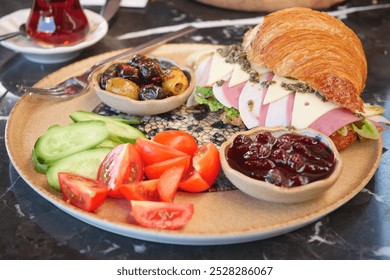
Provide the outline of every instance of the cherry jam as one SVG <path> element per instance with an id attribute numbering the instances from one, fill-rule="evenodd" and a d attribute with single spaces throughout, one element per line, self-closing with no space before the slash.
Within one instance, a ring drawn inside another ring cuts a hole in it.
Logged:
<path id="1" fill-rule="evenodd" d="M 323 143 L 313 137 L 293 133 L 289 133 L 276 137 L 269 132 L 263 132 L 251 137 L 241 134 L 236 137 L 227 152 L 227 161 L 232 168 L 252 178 L 268 182 L 283 187 L 293 187 L 305 185 L 311 182 L 323 179 L 327 177 L 333 172 L 336 163 L 334 153 Z"/>
<path id="2" fill-rule="evenodd" d="M 87 19 L 78 0 L 34 0 L 27 24 L 27 28 L 28 34 L 33 40 L 50 45 L 72 45 L 78 43 L 84 39 L 89 30 L 88 20 Z"/>

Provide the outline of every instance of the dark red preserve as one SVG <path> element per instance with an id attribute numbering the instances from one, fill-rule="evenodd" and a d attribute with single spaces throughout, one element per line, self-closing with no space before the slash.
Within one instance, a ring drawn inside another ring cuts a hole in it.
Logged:
<path id="1" fill-rule="evenodd" d="M 305 185 L 311 182 L 326 178 L 333 172 L 336 163 L 334 153 L 323 143 L 313 137 L 293 133 L 289 133 L 276 137 L 269 132 L 263 132 L 251 137 L 241 134 L 236 137 L 227 152 L 227 161 L 232 168 L 252 178 L 268 182 L 283 187 L 293 187 Z"/>

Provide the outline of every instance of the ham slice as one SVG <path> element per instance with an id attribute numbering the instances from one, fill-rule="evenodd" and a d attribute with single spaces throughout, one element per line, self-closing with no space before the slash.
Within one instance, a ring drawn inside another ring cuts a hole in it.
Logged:
<path id="1" fill-rule="evenodd" d="M 226 100 L 227 100 L 230 105 L 230 107 L 237 109 L 239 108 L 238 104 L 240 95 L 244 87 L 247 82 L 244 82 L 234 86 L 230 87 L 228 86 L 230 81 L 230 79 L 229 79 L 223 83 L 222 88 L 223 93 Z"/>
<path id="2" fill-rule="evenodd" d="M 329 136 L 344 126 L 362 119 L 353 114 L 351 111 L 345 108 L 338 108 L 328 112 L 317 119 L 313 123 L 309 125 L 309 129 L 310 128 L 317 130 Z"/>
<path id="3" fill-rule="evenodd" d="M 295 94 L 294 93 L 290 93 L 289 95 L 269 104 L 268 111 L 265 122 L 265 126 L 267 127 L 278 126 L 290 126 L 291 124 L 293 104 L 294 104 L 294 98 Z"/>

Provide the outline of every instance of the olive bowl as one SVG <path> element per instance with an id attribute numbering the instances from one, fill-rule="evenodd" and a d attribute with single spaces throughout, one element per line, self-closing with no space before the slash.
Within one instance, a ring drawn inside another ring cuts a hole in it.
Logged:
<path id="1" fill-rule="evenodd" d="M 309 128 L 297 130 L 293 130 L 282 127 L 274 127 L 270 128 L 258 127 L 247 131 L 236 133 L 221 145 L 220 152 L 220 158 L 222 170 L 226 176 L 237 189 L 255 198 L 266 201 L 276 203 L 298 203 L 314 199 L 320 196 L 333 186 L 341 174 L 342 168 L 342 160 L 332 140 L 327 136 L 315 130 Z M 278 137 L 286 133 L 293 133 L 313 137 L 321 142 L 334 153 L 335 166 L 331 174 L 327 177 L 304 185 L 292 187 L 281 187 L 268 182 L 252 178 L 231 167 L 228 162 L 227 157 L 227 152 L 236 137 L 241 134 L 249 136 L 254 136 L 262 132 L 270 132 L 273 136 Z"/>
<path id="2" fill-rule="evenodd" d="M 188 88 L 180 94 L 167 97 L 162 99 L 144 100 L 138 100 L 125 96 L 110 92 L 101 88 L 99 84 L 99 77 L 107 68 L 116 63 L 125 63 L 129 61 L 113 61 L 102 67 L 92 75 L 91 84 L 93 89 L 102 102 L 114 109 L 126 114 L 143 116 L 150 115 L 155 115 L 168 112 L 184 104 L 195 88 L 195 77 L 191 69 L 181 66 L 171 60 L 163 58 L 157 58 L 160 64 L 178 67 L 184 72 L 188 80 Z"/>

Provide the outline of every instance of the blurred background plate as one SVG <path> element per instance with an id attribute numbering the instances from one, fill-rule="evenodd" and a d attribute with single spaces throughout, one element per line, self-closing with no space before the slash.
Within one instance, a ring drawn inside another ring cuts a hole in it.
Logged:
<path id="1" fill-rule="evenodd" d="M 43 47 L 36 43 L 22 36 L 19 36 L 0 42 L 1 45 L 16 52 L 20 52 L 30 61 L 41 63 L 58 63 L 70 60 L 78 56 L 82 50 L 96 43 L 104 37 L 108 31 L 108 24 L 104 18 L 95 12 L 88 10 L 84 10 L 85 13 L 88 19 L 90 27 L 90 31 L 87 35 L 84 41 L 74 45 L 48 48 Z M 18 30 L 21 24 L 27 22 L 30 11 L 30 9 L 22 9 L 5 16 L 0 19 L 0 34 L 3 34 L 16 31 Z"/>

